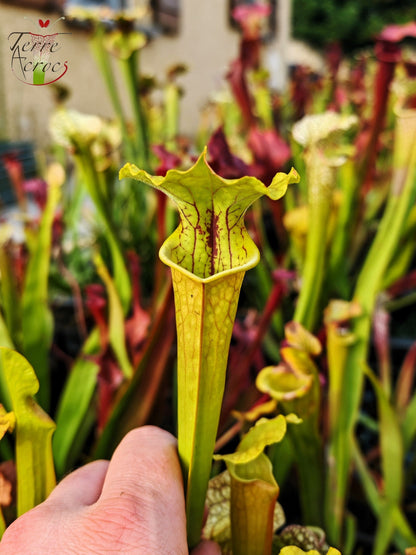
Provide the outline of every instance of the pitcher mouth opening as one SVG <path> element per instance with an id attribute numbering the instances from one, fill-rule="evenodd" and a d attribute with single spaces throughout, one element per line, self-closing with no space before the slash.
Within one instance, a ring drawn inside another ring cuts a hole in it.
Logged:
<path id="1" fill-rule="evenodd" d="M 243 263 L 227 269 L 216 272 L 211 275 L 204 277 L 197 274 L 175 262 L 170 255 L 171 249 L 168 245 L 169 239 L 160 247 L 159 256 L 161 261 L 168 266 L 179 271 L 194 280 L 203 283 L 209 283 L 236 273 L 248 271 L 257 265 L 260 259 L 260 253 L 253 243 L 254 248 L 251 256 L 247 257 L 246 261 Z"/>

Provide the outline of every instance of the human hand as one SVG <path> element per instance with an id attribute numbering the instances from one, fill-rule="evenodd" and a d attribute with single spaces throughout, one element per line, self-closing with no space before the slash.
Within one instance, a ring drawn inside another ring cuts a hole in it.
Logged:
<path id="1" fill-rule="evenodd" d="M 130 431 L 117 448 L 110 462 L 101 460 L 90 463 L 73 472 L 60 482 L 45 502 L 23 515 L 8 527 L 0 544 L 0 555 L 85 555 L 110 553 L 140 555 L 188 555 L 182 475 L 176 449 L 176 440 L 167 432 L 155 427 L 147 426 Z M 191 555 L 220 555 L 220 548 L 214 542 L 202 542 Z"/>

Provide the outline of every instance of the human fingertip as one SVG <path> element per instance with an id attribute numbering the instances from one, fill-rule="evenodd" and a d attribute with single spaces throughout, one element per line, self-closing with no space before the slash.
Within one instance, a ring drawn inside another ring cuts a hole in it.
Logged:
<path id="1" fill-rule="evenodd" d="M 128 432 L 121 442 L 119 447 L 125 448 L 132 444 L 141 445 L 143 444 L 151 446 L 155 445 L 159 449 L 168 445 L 171 445 L 176 447 L 177 441 L 175 437 L 167 431 L 155 426 L 149 425 L 135 428 Z"/>
<path id="2" fill-rule="evenodd" d="M 187 553 L 185 507 L 181 467 L 178 456 L 176 440 L 171 434 L 156 427 L 146 426 L 131 431 L 124 437 L 113 454 L 108 468 L 100 497 L 95 507 L 96 513 L 102 516 L 101 520 L 106 523 L 109 513 L 114 523 L 116 507 L 118 515 L 123 515 L 122 522 L 124 536 L 130 533 L 129 540 L 139 547 L 136 553 L 167 553 L 165 546 L 169 546 L 171 553 Z"/>
<path id="3" fill-rule="evenodd" d="M 66 476 L 55 488 L 44 503 L 53 504 L 57 507 L 73 509 L 74 507 L 91 505 L 97 501 L 101 493 L 108 467 L 109 462 L 104 460 L 96 460 L 79 468 Z"/>
<path id="4" fill-rule="evenodd" d="M 212 541 L 204 540 L 195 548 L 192 550 L 191 555 L 221 555 L 221 551 L 220 547 L 216 542 Z"/>

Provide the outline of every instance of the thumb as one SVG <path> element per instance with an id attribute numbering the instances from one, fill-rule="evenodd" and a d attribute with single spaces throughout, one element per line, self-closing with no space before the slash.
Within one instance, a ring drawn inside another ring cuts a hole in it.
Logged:
<path id="1" fill-rule="evenodd" d="M 178 457 L 176 439 L 167 432 L 153 426 L 146 426 L 131 431 L 125 437 L 115 451 L 108 467 L 101 494 L 93 510 L 105 522 L 107 517 L 114 521 L 115 515 L 123 515 L 121 519 L 124 532 L 129 534 L 129 541 L 144 553 L 187 553 L 186 536 L 185 509 L 182 475 Z"/>
<path id="2" fill-rule="evenodd" d="M 72 511 L 79 507 L 91 505 L 99 499 L 109 462 L 102 460 L 97 460 L 77 469 L 63 479 L 55 488 L 44 503 L 43 506 L 48 506 L 52 504 L 55 510 L 63 510 L 67 509 Z"/>

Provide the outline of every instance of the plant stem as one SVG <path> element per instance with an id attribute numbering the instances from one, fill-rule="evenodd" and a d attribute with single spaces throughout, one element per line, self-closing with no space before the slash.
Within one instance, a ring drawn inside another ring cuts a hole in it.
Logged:
<path id="1" fill-rule="evenodd" d="M 346 494 L 350 468 L 355 425 L 357 421 L 364 379 L 364 366 L 367 358 L 372 316 L 377 296 L 385 273 L 398 246 L 407 217 L 416 197 L 416 113 L 411 121 L 407 118 L 398 118 L 396 130 L 395 151 L 395 162 L 390 197 L 376 236 L 371 247 L 358 279 L 353 299 L 361 306 L 363 315 L 354 320 L 350 331 L 356 340 L 347 351 L 343 375 L 341 403 L 339 407 L 336 430 L 330 441 L 329 457 L 331 461 L 327 503 L 327 513 L 328 521 L 326 527 L 330 541 L 339 545 L 342 538 L 342 527 Z"/>
<path id="2" fill-rule="evenodd" d="M 240 272 L 206 283 L 172 268 L 172 272 L 177 320 L 178 352 L 178 413 L 178 448 L 185 479 L 188 542 L 191 548 L 200 541 L 204 510 L 204 502 L 211 469 L 211 459 L 214 448 L 225 382 L 225 374 L 234 319 L 237 307 L 239 293 L 244 273 Z"/>
<path id="3" fill-rule="evenodd" d="M 165 139 L 168 150 L 169 149 L 175 150 L 175 140 L 178 134 L 179 110 L 179 99 L 180 95 L 178 87 L 175 82 L 168 81 L 164 91 L 165 111 Z"/>
<path id="4" fill-rule="evenodd" d="M 127 159 L 134 160 L 136 159 L 136 151 L 129 132 L 128 129 L 121 102 L 115 84 L 116 80 L 111 65 L 110 58 L 104 46 L 103 41 L 105 30 L 100 26 L 98 26 L 91 42 L 93 52 L 96 59 L 110 97 L 112 104 L 120 125 L 123 138 L 123 143 L 125 147 Z"/>
<path id="5" fill-rule="evenodd" d="M 300 498 L 302 514 L 302 519 L 305 525 L 312 526 L 323 526 L 323 508 L 322 503 L 316 501 L 322 499 L 324 489 L 323 458 L 321 441 L 317 431 L 310 420 L 305 420 L 301 426 L 294 426 L 290 431 L 290 436 L 296 456 L 296 466 L 299 474 L 300 490 L 299 494 Z"/>
<path id="6" fill-rule="evenodd" d="M 301 324 L 307 329 L 312 331 L 317 323 L 325 268 L 328 223 L 331 209 L 332 193 L 335 177 L 335 171 L 315 149 L 306 154 L 308 183 L 309 187 L 309 206 L 310 212 L 306 251 L 306 257 L 302 277 L 302 285 L 293 319 Z"/>
<path id="7" fill-rule="evenodd" d="M 131 283 L 120 243 L 109 215 L 109 209 L 101 193 L 99 176 L 95 168 L 95 164 L 89 148 L 79 147 L 78 163 L 81 170 L 89 193 L 95 205 L 99 215 L 105 227 L 105 236 L 108 242 L 112 258 L 115 285 L 122 304 L 125 315 L 130 306 L 131 296 Z"/>
<path id="8" fill-rule="evenodd" d="M 355 210 L 357 202 L 358 184 L 354 163 L 349 159 L 340 169 L 341 190 L 343 194 L 342 201 L 337 218 L 337 225 L 331 247 L 329 267 L 329 277 L 328 281 L 332 287 L 336 288 L 337 294 L 343 298 L 348 298 L 350 291 L 348 276 L 348 261 L 347 250 L 351 244 L 353 227 L 350 223 L 355 222 L 356 217 Z"/>
<path id="9" fill-rule="evenodd" d="M 124 75 L 125 81 L 129 95 L 135 122 L 135 131 L 137 147 L 136 148 L 137 160 L 140 167 L 149 171 L 149 154 L 148 133 L 147 124 L 140 98 L 139 92 L 138 69 L 138 51 L 134 51 L 127 59 L 120 59 L 120 65 Z"/>

